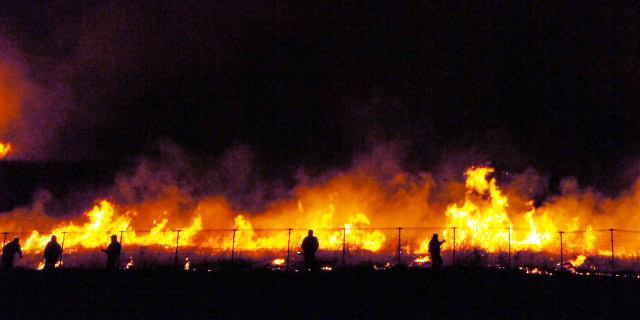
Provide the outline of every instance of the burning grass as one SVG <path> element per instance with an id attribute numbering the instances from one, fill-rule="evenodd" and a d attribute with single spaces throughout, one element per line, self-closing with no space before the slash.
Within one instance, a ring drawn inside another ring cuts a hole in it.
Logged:
<path id="1" fill-rule="evenodd" d="M 162 183 L 152 184 L 155 196 L 129 204 L 117 204 L 112 200 L 101 200 L 82 216 L 67 221 L 50 217 L 38 210 L 14 212 L 0 216 L 0 225 L 19 232 L 4 234 L 10 238 L 19 234 L 25 255 L 38 257 L 52 234 L 62 240 L 65 251 L 65 265 L 95 267 L 103 257 L 97 249 L 106 247 L 110 234 L 118 235 L 124 246 L 124 259 L 133 264 L 166 265 L 188 258 L 193 264 L 201 260 L 243 258 L 261 262 L 289 258 L 297 252 L 307 229 L 315 230 L 320 243 L 323 259 L 353 264 L 370 260 L 379 263 L 423 265 L 426 261 L 428 242 L 434 232 L 447 240 L 442 247 L 447 261 L 473 265 L 519 266 L 533 261 L 540 267 L 553 266 L 563 262 L 560 256 L 566 256 L 573 265 L 614 256 L 620 267 L 636 268 L 638 252 L 635 246 L 640 240 L 634 231 L 598 229 L 611 220 L 580 211 L 591 198 L 572 203 L 572 198 L 562 198 L 537 208 L 520 194 L 506 191 L 499 187 L 492 167 L 471 167 L 465 173 L 465 181 L 460 198 L 447 205 L 430 201 L 435 183 L 429 175 L 414 177 L 396 172 L 381 180 L 359 166 L 351 172 L 336 175 L 323 183 L 301 186 L 295 189 L 291 198 L 275 202 L 261 214 L 234 211 L 224 197 L 196 198 L 174 185 Z M 140 182 L 121 180 L 119 190 L 135 191 Z M 29 258 L 20 263 L 26 267 L 35 268 L 41 261 Z M 574 215 L 569 214 L 563 201 L 573 204 Z M 141 169 L 140 175 L 153 179 L 154 173 Z M 590 263 L 604 269 L 607 263 Z"/>

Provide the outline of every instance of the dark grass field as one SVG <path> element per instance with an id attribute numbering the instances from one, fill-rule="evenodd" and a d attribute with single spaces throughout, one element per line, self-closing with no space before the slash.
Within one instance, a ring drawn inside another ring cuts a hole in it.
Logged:
<path id="1" fill-rule="evenodd" d="M 18 269 L 2 275 L 2 319 L 295 319 L 592 319 L 637 319 L 640 311 L 640 279 L 604 276 L 579 276 L 571 274 L 529 275 L 522 272 L 491 269 L 445 269 L 435 273 L 428 269 L 391 269 L 379 271 L 367 268 L 353 267 L 312 274 L 265 270 L 238 271 L 230 269 L 213 272 L 190 272 L 174 270 L 124 270 L 111 273 L 101 270 L 61 269 L 51 273 Z"/>

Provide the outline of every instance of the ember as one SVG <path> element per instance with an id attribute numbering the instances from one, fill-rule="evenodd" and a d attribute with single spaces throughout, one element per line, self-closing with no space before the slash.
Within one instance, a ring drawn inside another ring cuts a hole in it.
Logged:
<path id="1" fill-rule="evenodd" d="M 128 261 L 126 265 L 125 264 L 125 269 L 130 269 L 134 267 L 134 261 L 133 257 L 130 256 Z"/>

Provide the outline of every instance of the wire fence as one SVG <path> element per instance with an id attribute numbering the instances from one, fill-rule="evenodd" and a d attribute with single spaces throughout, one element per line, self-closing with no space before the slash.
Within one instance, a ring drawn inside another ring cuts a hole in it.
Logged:
<path id="1" fill-rule="evenodd" d="M 541 268 L 579 268 L 603 272 L 630 271 L 640 271 L 640 231 L 614 229 L 564 231 L 534 234 L 528 229 L 487 229 L 491 236 L 478 236 L 477 231 L 466 228 L 424 227 L 396 228 L 341 228 L 315 229 L 313 234 L 320 239 L 320 249 L 316 255 L 320 265 L 329 268 L 339 265 L 369 264 L 378 267 L 387 267 L 401 264 L 413 267 L 430 267 L 428 244 L 433 234 L 439 234 L 439 239 L 447 241 L 442 245 L 442 255 L 446 265 L 491 266 L 515 268 L 525 266 Z M 189 231 L 185 230 L 161 231 L 121 231 L 117 233 L 122 249 L 118 263 L 120 268 L 145 268 L 174 266 L 189 268 L 212 268 L 215 264 L 243 263 L 287 270 L 299 269 L 303 260 L 300 247 L 308 229 L 230 229 Z M 106 256 L 99 248 L 107 248 L 110 234 L 97 234 L 74 232 L 63 232 L 57 239 L 64 249 L 60 265 L 65 267 L 86 268 L 104 267 Z M 24 258 L 15 260 L 15 267 L 42 268 L 44 245 L 35 248 L 28 233 L 3 232 L 3 245 L 15 237 L 20 237 L 24 249 Z M 87 237 L 103 239 L 105 241 L 86 247 Z"/>

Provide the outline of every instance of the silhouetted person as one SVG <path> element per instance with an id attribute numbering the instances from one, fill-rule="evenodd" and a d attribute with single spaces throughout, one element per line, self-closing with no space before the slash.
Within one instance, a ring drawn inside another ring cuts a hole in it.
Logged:
<path id="1" fill-rule="evenodd" d="M 56 264 L 60 257 L 62 253 L 62 249 L 60 245 L 57 241 L 57 237 L 54 235 L 52 235 L 51 240 L 46 246 L 44 252 L 45 263 L 44 270 L 50 270 L 54 269 Z"/>
<path id="2" fill-rule="evenodd" d="M 438 236 L 438 234 L 433 234 L 433 236 L 429 243 L 429 251 L 432 263 L 432 268 L 435 269 L 439 269 L 442 264 L 443 264 L 443 260 L 440 254 L 441 251 L 440 246 L 447 240 L 439 241 Z"/>
<path id="3" fill-rule="evenodd" d="M 117 236 L 112 234 L 111 238 L 111 242 L 107 249 L 102 249 L 102 253 L 103 252 L 107 254 L 107 261 L 106 266 L 108 270 L 113 270 L 117 269 L 117 264 L 116 266 L 121 250 L 121 245 L 117 240 Z"/>
<path id="4" fill-rule="evenodd" d="M 4 269 L 8 270 L 12 269 L 15 254 L 18 253 L 21 260 L 23 258 L 21 248 L 19 242 L 19 238 L 14 238 L 13 241 L 5 245 L 2 251 L 2 264 Z"/>
<path id="5" fill-rule="evenodd" d="M 304 238 L 301 248 L 302 248 L 304 257 L 305 267 L 306 270 L 316 270 L 317 266 L 316 257 L 315 259 L 315 254 L 319 247 L 319 243 L 317 238 L 313 234 L 313 230 L 308 230 L 308 236 Z"/>

